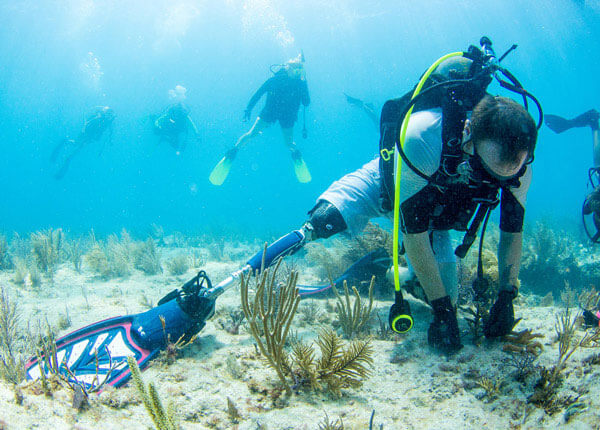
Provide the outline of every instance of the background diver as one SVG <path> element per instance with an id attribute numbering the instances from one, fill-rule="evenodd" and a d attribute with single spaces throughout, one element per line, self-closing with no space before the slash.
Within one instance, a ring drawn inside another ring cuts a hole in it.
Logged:
<path id="1" fill-rule="evenodd" d="M 250 100 L 244 113 L 244 121 L 250 120 L 252 109 L 264 94 L 267 94 L 266 102 L 264 107 L 256 119 L 251 129 L 240 137 L 234 147 L 229 150 L 224 157 L 211 172 L 209 179 L 214 185 L 221 185 L 226 179 L 237 153 L 248 141 L 262 132 L 265 128 L 278 121 L 280 125 L 285 144 L 291 152 L 295 173 L 299 182 L 306 183 L 311 181 L 311 175 L 294 141 L 293 132 L 293 126 L 297 119 L 298 110 L 301 104 L 307 107 L 310 103 L 309 92 L 305 75 L 303 54 L 301 54 L 296 58 L 290 60 L 284 65 L 256 91 Z"/>
<path id="2" fill-rule="evenodd" d="M 589 169 L 589 179 L 592 190 L 586 197 L 583 204 L 582 213 L 584 220 L 584 228 L 589 237 L 592 242 L 597 243 L 600 239 L 600 126 L 599 128 L 600 113 L 594 109 L 588 111 L 572 119 L 568 119 L 555 115 L 545 115 L 545 123 L 551 130 L 559 134 L 572 128 L 579 127 L 590 127 L 592 131 L 593 143 L 593 167 Z M 600 310 L 596 305 L 596 308 L 590 309 L 584 309 L 583 315 L 585 326 L 600 326 Z M 591 217 L 591 224 L 585 221 L 587 217 Z"/>
<path id="3" fill-rule="evenodd" d="M 66 138 L 57 144 L 51 155 L 51 161 L 59 166 L 54 176 L 58 180 L 63 178 L 67 171 L 71 161 L 81 150 L 88 143 L 100 141 L 108 129 L 108 141 L 112 142 L 113 123 L 115 116 L 114 110 L 107 106 L 96 106 L 93 111 L 86 119 L 83 127 L 76 139 L 70 139 Z M 104 145 L 100 150 L 101 154 Z"/>
<path id="4" fill-rule="evenodd" d="M 545 123 L 551 130 L 559 134 L 572 128 L 579 127 L 590 127 L 592 131 L 593 143 L 593 166 L 589 171 L 589 179 L 592 190 L 585 198 L 582 211 L 584 218 L 584 226 L 587 234 L 594 243 L 600 241 L 600 136 L 599 125 L 600 113 L 594 109 L 588 111 L 572 119 L 568 119 L 555 115 L 549 114 L 545 115 Z M 585 217 L 589 215 L 592 219 L 593 229 L 592 226 L 585 222 Z"/>
<path id="5" fill-rule="evenodd" d="M 191 128 L 195 137 L 199 139 L 199 132 L 190 115 L 190 110 L 184 103 L 187 91 L 185 87 L 178 85 L 173 89 L 169 91 L 169 97 L 173 103 L 166 108 L 153 122 L 153 133 L 158 136 L 161 142 L 166 142 L 175 149 L 177 156 L 185 149 L 188 139 L 180 137 L 182 133 L 188 133 Z"/>

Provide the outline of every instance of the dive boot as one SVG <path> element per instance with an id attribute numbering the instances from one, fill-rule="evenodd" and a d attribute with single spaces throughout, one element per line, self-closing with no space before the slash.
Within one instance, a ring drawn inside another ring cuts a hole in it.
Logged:
<path id="1" fill-rule="evenodd" d="M 234 159 L 237 154 L 237 147 L 232 147 L 219 162 L 212 171 L 209 177 L 209 181 L 214 185 L 219 186 L 223 184 L 227 177 L 229 173 Z"/>
<path id="2" fill-rule="evenodd" d="M 458 325 L 456 311 L 452 304 L 449 295 L 442 298 L 430 301 L 434 311 L 434 319 L 428 330 L 428 344 L 435 349 L 447 354 L 451 354 L 460 350 L 463 346 L 460 341 L 460 333 Z"/>
<path id="3" fill-rule="evenodd" d="M 299 182 L 306 183 L 310 182 L 312 178 L 308 168 L 302 157 L 301 152 L 297 149 L 293 149 L 291 154 L 293 161 L 295 174 Z"/>

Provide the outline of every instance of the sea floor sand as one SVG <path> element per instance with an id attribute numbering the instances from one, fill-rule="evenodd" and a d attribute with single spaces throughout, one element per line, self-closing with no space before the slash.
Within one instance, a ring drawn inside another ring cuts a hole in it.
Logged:
<path id="1" fill-rule="evenodd" d="M 346 429 L 368 429 L 370 416 L 375 411 L 373 429 L 562 428 L 600 429 L 600 365 L 583 366 L 582 360 L 600 351 L 592 349 L 579 349 L 571 358 L 564 373 L 565 379 L 560 389 L 560 395 L 578 396 L 584 407 L 565 421 L 564 410 L 549 416 L 544 410 L 527 403 L 536 378 L 531 379 L 524 385 L 515 381 L 505 363 L 507 357 L 500 342 L 484 342 L 479 346 L 472 345 L 464 315 L 459 318 L 465 345 L 461 352 L 449 358 L 434 352 L 427 346 L 426 333 L 431 318 L 428 306 L 416 299 L 411 302 L 416 325 L 408 335 L 372 341 L 375 350 L 372 374 L 360 388 L 344 390 L 341 399 L 322 393 L 300 393 L 274 400 L 269 393 L 277 382 L 276 374 L 258 356 L 252 337 L 242 328 L 239 335 L 228 334 L 218 322 L 227 319 L 229 311 L 240 307 L 239 288 L 233 288 L 217 300 L 217 312 L 192 344 L 186 347 L 177 361 L 170 366 L 156 362 L 141 374 L 145 382 L 154 382 L 164 403 L 174 402 L 182 429 L 318 429 L 327 414 L 331 422 L 341 418 Z M 23 320 L 47 319 L 53 326 L 67 310 L 72 324 L 58 335 L 102 319 L 146 310 L 140 301 L 142 294 L 154 302 L 192 276 L 193 270 L 179 277 L 165 275 L 147 276 L 138 271 L 126 279 L 102 281 L 88 273 L 78 274 L 63 264 L 57 272 L 52 283 L 46 282 L 39 289 L 11 284 L 9 272 L 0 272 L 0 283 L 19 306 Z M 2 380 L 0 384 L 0 429 L 120 429 L 154 428 L 134 386 L 105 390 L 101 395 L 92 395 L 89 409 L 77 411 L 71 407 L 72 391 L 60 388 L 49 398 L 22 387 L 24 398 L 21 405 L 15 404 L 14 389 Z M 517 302 L 516 314 L 524 319 L 518 325 L 544 335 L 541 341 L 544 348 L 537 362 L 549 367 L 556 361 L 558 345 L 554 325 L 560 308 L 556 306 L 538 307 L 539 298 L 522 296 Z M 240 266 L 241 261 L 209 262 L 204 267 L 214 280 L 219 280 Z M 477 383 L 481 376 L 504 380 L 496 397 L 489 400 Z M 302 323 L 298 314 L 293 326 L 305 340 L 313 340 L 319 329 L 319 324 Z M 234 423 L 227 411 L 228 397 L 242 416 Z M 376 300 L 376 309 L 384 315 L 392 302 Z M 324 314 L 329 299 L 314 299 Z M 330 321 L 336 317 L 333 311 L 322 319 Z M 378 324 L 376 317 L 373 322 L 373 332 Z"/>

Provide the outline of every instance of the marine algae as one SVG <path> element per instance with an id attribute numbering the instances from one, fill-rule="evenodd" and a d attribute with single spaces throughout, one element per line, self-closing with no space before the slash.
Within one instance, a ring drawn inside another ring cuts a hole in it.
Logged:
<path id="1" fill-rule="evenodd" d="M 346 339 L 351 339 L 363 330 L 369 321 L 373 304 L 373 287 L 376 276 L 372 276 L 368 292 L 369 303 L 362 306 L 360 294 L 355 286 L 351 287 L 354 294 L 354 301 L 351 303 L 347 281 L 343 282 L 344 292 L 344 297 L 342 297 L 334 286 L 331 287 L 337 299 L 336 310 L 340 325 Z"/>
<path id="2" fill-rule="evenodd" d="M 149 383 L 147 388 L 142 379 L 139 367 L 133 356 L 128 356 L 127 360 L 131 373 L 132 379 L 141 397 L 145 407 L 153 422 L 157 430 L 175 430 L 179 428 L 176 421 L 174 408 L 170 405 L 165 411 L 155 386 L 153 383 Z"/>
<path id="3" fill-rule="evenodd" d="M 255 277 L 255 295 L 251 304 L 249 297 L 249 291 L 250 277 L 242 275 L 241 282 L 241 304 L 251 333 L 256 341 L 261 353 L 276 372 L 288 395 L 292 395 L 292 389 L 285 376 L 286 373 L 291 373 L 287 353 L 284 348 L 289 330 L 300 301 L 300 297 L 296 285 L 298 273 L 293 271 L 286 284 L 276 291 L 275 279 L 281 259 L 271 274 L 268 269 L 263 270 L 261 274 Z"/>

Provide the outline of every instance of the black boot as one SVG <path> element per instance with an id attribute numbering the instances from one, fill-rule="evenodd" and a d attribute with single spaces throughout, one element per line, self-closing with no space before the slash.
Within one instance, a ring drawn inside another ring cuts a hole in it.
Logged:
<path id="1" fill-rule="evenodd" d="M 456 311 L 453 307 L 449 295 L 438 299 L 430 301 L 434 311 L 434 319 L 428 330 L 428 342 L 430 346 L 447 354 L 451 354 L 460 350 L 463 346 L 460 341 L 460 333 L 457 320 Z"/>
<path id="2" fill-rule="evenodd" d="M 413 327 L 413 320 L 411 315 L 410 306 L 408 302 L 404 300 L 401 291 L 395 291 L 395 303 L 391 306 L 388 319 L 391 330 L 397 333 L 406 333 Z"/>

